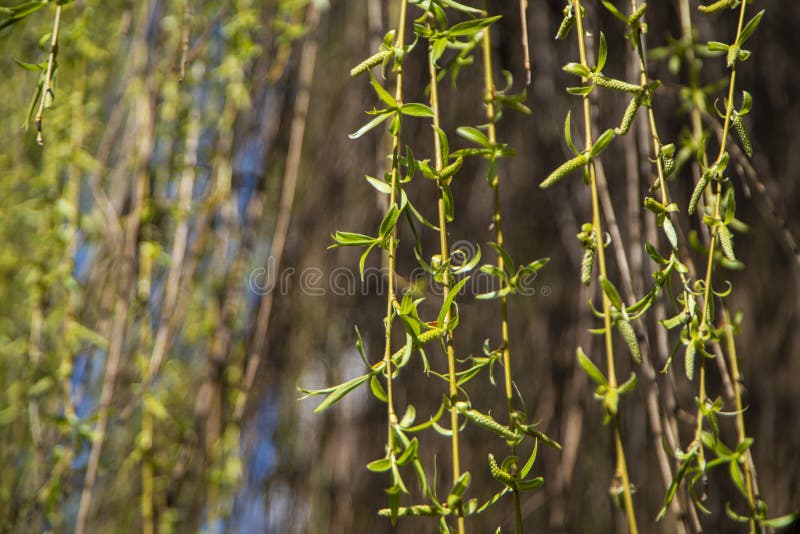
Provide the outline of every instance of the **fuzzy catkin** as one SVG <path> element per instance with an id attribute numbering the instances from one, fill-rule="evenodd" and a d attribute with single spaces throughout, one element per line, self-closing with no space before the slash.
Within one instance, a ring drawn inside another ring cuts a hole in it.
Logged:
<path id="1" fill-rule="evenodd" d="M 630 15 L 629 20 L 629 24 L 632 25 L 636 24 L 642 17 L 647 7 L 647 3 L 643 3 Z"/>
<path id="2" fill-rule="evenodd" d="M 692 380 L 694 375 L 694 368 L 696 349 L 695 343 L 692 341 L 690 341 L 686 348 L 685 361 L 685 369 L 686 375 L 689 380 Z"/>
<path id="3" fill-rule="evenodd" d="M 490 416 L 473 409 L 458 410 L 463 415 L 469 420 L 477 425 L 494 432 L 498 435 L 510 441 L 518 441 L 522 439 L 522 437 L 519 433 L 515 432 L 508 427 L 501 424 Z"/>
<path id="4" fill-rule="evenodd" d="M 727 259 L 731 261 L 736 261 L 733 248 L 733 237 L 729 228 L 723 224 L 718 227 L 717 233 L 723 252 Z"/>
<path id="5" fill-rule="evenodd" d="M 589 157 L 585 154 L 581 154 L 569 160 L 560 166 L 547 177 L 544 181 L 540 183 L 539 187 L 543 189 L 550 187 L 560 181 L 572 172 L 586 165 L 589 161 Z"/>
<path id="6" fill-rule="evenodd" d="M 617 91 L 639 95 L 642 91 L 642 87 L 638 85 L 628 83 L 621 80 L 605 77 L 607 76 L 599 75 L 594 77 L 594 83 L 598 86 Z"/>
<path id="7" fill-rule="evenodd" d="M 702 5 L 698 6 L 698 10 L 702 12 L 707 14 L 711 14 L 716 13 L 733 5 L 736 0 L 719 0 L 709 5 Z"/>
<path id="8" fill-rule="evenodd" d="M 433 517 L 447 515 L 447 509 L 438 509 L 431 505 L 426 505 L 415 505 L 404 507 L 399 507 L 397 510 L 397 517 Z M 382 509 L 377 513 L 383 517 L 391 517 L 391 509 Z"/>
<path id="9" fill-rule="evenodd" d="M 688 208 L 688 213 L 692 215 L 695 211 L 698 203 L 709 181 L 709 173 L 707 172 L 702 175 L 697 184 L 691 196 Z"/>
<path id="10" fill-rule="evenodd" d="M 634 360 L 638 363 L 642 362 L 641 354 L 638 340 L 630 322 L 621 318 L 617 323 L 617 327 L 619 331 L 626 343 Z"/>
<path id="11" fill-rule="evenodd" d="M 446 179 L 451 177 L 457 173 L 461 168 L 463 164 L 463 157 L 458 157 L 455 162 L 441 169 L 439 175 L 440 179 Z"/>
<path id="12" fill-rule="evenodd" d="M 351 70 L 350 75 L 353 77 L 357 76 L 365 72 L 371 68 L 379 64 L 385 60 L 391 53 L 390 51 L 382 51 L 375 54 L 362 62 L 355 67 Z"/>
<path id="13" fill-rule="evenodd" d="M 584 251 L 584 253 L 581 264 L 581 283 L 585 286 L 589 286 L 591 281 L 594 263 L 595 251 L 593 247 L 587 247 Z"/>
<path id="14" fill-rule="evenodd" d="M 571 4 L 564 9 L 564 17 L 558 29 L 555 39 L 560 40 L 566 38 L 568 35 L 575 22 L 575 18 Z"/>
<path id="15" fill-rule="evenodd" d="M 493 454 L 489 453 L 488 456 L 490 471 L 493 477 L 507 485 L 511 486 L 515 483 L 515 479 L 511 474 L 499 467 Z"/>
<path id="16" fill-rule="evenodd" d="M 741 116 L 738 113 L 734 112 L 731 118 L 731 121 L 740 139 L 745 154 L 750 158 L 753 154 L 753 149 L 749 134 Z"/>
<path id="17" fill-rule="evenodd" d="M 637 95 L 631 100 L 626 109 L 619 127 L 615 128 L 615 135 L 623 135 L 627 134 L 631 127 L 636 114 L 641 104 L 641 98 Z"/>

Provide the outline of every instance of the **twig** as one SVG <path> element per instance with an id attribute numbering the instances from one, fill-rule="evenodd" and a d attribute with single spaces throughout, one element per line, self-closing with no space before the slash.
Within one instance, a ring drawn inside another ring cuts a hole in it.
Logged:
<path id="1" fill-rule="evenodd" d="M 56 10 L 52 33 L 50 50 L 45 78 L 40 101 L 38 111 L 35 117 L 35 122 L 37 130 L 37 142 L 40 146 L 44 145 L 44 140 L 42 132 L 42 124 L 44 112 L 48 99 L 53 98 L 52 81 L 58 49 L 58 40 L 62 10 L 63 6 L 59 3 L 56 7 Z"/>

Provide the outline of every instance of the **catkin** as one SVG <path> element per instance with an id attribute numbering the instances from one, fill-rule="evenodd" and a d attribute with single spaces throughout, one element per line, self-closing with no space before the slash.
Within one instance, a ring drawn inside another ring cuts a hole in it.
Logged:
<path id="1" fill-rule="evenodd" d="M 733 237 L 729 228 L 724 225 L 720 225 L 717 230 L 717 234 L 724 254 L 729 261 L 736 261 L 733 248 Z"/>
<path id="2" fill-rule="evenodd" d="M 595 252 L 594 247 L 587 247 L 584 252 L 584 253 L 581 265 L 581 283 L 586 286 L 590 284 L 592 276 L 594 262 Z"/>
<path id="3" fill-rule="evenodd" d="M 692 215 L 695 211 L 698 203 L 709 181 L 709 173 L 707 172 L 702 175 L 697 184 L 691 196 L 688 208 L 688 213 Z"/>
<path id="4" fill-rule="evenodd" d="M 645 197 L 644 202 L 644 207 L 650 211 L 657 214 L 664 213 L 665 207 L 661 203 L 650 197 Z"/>
<path id="5" fill-rule="evenodd" d="M 740 48 L 739 46 L 734 44 L 729 47 L 728 49 L 726 61 L 727 67 L 733 67 L 733 66 L 739 58 Z"/>
<path id="6" fill-rule="evenodd" d="M 566 38 L 568 35 L 575 22 L 575 18 L 572 6 L 570 4 L 564 8 L 564 17 L 558 29 L 555 39 L 560 40 Z"/>
<path id="7" fill-rule="evenodd" d="M 589 157 L 585 154 L 581 154 L 569 160 L 560 166 L 547 177 L 544 181 L 540 183 L 539 187 L 543 189 L 550 187 L 560 181 L 572 172 L 586 165 L 589 161 Z"/>
<path id="8" fill-rule="evenodd" d="M 619 331 L 626 343 L 634 360 L 638 363 L 641 363 L 642 361 L 638 340 L 630 322 L 626 320 L 621 319 L 617 321 L 617 327 Z"/>
<path id="9" fill-rule="evenodd" d="M 484 428 L 492 431 L 504 438 L 510 441 L 519 442 L 522 438 L 522 436 L 508 427 L 499 423 L 490 416 L 473 409 L 463 409 L 459 407 L 459 412 L 472 422 Z"/>
<path id="10" fill-rule="evenodd" d="M 663 172 L 665 177 L 670 176 L 674 172 L 675 168 L 675 159 L 669 156 L 663 155 L 662 160 Z"/>
<path id="11" fill-rule="evenodd" d="M 642 17 L 647 7 L 647 3 L 643 3 L 630 15 L 629 20 L 629 24 L 632 26 L 638 22 Z"/>
<path id="12" fill-rule="evenodd" d="M 636 114 L 641 104 L 641 97 L 638 95 L 631 100 L 626 109 L 619 127 L 615 128 L 615 135 L 623 135 L 627 134 L 631 127 Z"/>
<path id="13" fill-rule="evenodd" d="M 498 480 L 509 486 L 513 487 L 515 483 L 514 477 L 509 473 L 501 468 L 497 463 L 493 454 L 489 453 L 488 456 L 490 471 L 493 477 Z"/>
<path id="14" fill-rule="evenodd" d="M 617 91 L 629 93 L 637 95 L 641 94 L 642 90 L 641 86 L 633 84 L 616 79 L 607 77 L 602 75 L 598 75 L 593 78 L 595 84 L 601 87 Z"/>
<path id="15" fill-rule="evenodd" d="M 694 375 L 694 366 L 696 350 L 695 344 L 692 340 L 686 347 L 685 362 L 685 368 L 686 375 L 689 380 L 692 380 Z"/>
<path id="16" fill-rule="evenodd" d="M 439 176 L 442 180 L 449 178 L 456 174 L 461 168 L 463 164 L 463 157 L 458 157 L 455 162 L 445 167 L 440 171 Z"/>
<path id="17" fill-rule="evenodd" d="M 445 328 L 433 328 L 419 335 L 417 338 L 420 345 L 423 345 L 429 342 L 440 338 L 445 332 Z"/>
<path id="18" fill-rule="evenodd" d="M 428 517 L 435 516 L 444 516 L 449 514 L 449 510 L 445 508 L 437 508 L 431 505 L 424 504 L 422 505 L 415 505 L 403 507 L 399 507 L 397 510 L 397 517 L 420 517 L 424 516 Z M 391 510 L 387 508 L 379 510 L 378 514 L 383 517 L 391 517 Z"/>
<path id="19" fill-rule="evenodd" d="M 731 6 L 736 0 L 719 0 L 709 5 L 702 5 L 698 6 L 698 10 L 702 12 L 707 14 L 711 14 L 716 13 L 722 10 Z"/>
<path id="20" fill-rule="evenodd" d="M 357 76 L 365 72 L 371 68 L 383 62 L 392 52 L 384 50 L 375 54 L 362 62 L 351 70 L 350 74 L 353 77 Z"/>
<path id="21" fill-rule="evenodd" d="M 743 149 L 748 157 L 752 157 L 753 153 L 752 145 L 749 134 L 741 116 L 738 113 L 734 112 L 731 119 L 733 125 L 740 139 Z"/>

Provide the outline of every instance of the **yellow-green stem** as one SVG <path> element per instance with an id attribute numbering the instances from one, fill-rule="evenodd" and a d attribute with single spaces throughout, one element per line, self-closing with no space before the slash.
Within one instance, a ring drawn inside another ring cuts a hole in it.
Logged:
<path id="1" fill-rule="evenodd" d="M 727 307 L 723 306 L 722 310 L 723 320 L 723 329 L 726 347 L 731 370 L 733 387 L 735 396 L 736 416 L 737 436 L 740 444 L 747 438 L 746 433 L 744 419 L 744 408 L 741 393 L 741 378 L 739 370 L 733 327 Z M 750 450 L 745 452 L 746 458 L 744 465 L 744 470 L 745 486 L 747 493 L 747 499 L 750 512 L 749 526 L 751 534 L 756 532 L 756 524 L 753 518 L 755 511 L 755 493 L 752 473 L 750 467 Z"/>
<path id="2" fill-rule="evenodd" d="M 657 168 L 658 181 L 660 185 L 661 201 L 665 206 L 669 204 L 669 199 L 666 187 L 666 177 L 664 172 L 661 154 L 661 144 L 656 125 L 654 113 L 651 105 L 647 105 L 647 112 L 648 122 L 650 130 L 653 153 Z M 641 33 L 639 33 L 636 45 L 639 62 L 640 72 L 640 85 L 644 88 L 649 81 L 647 72 L 647 68 L 645 58 L 644 45 Z M 638 9 L 637 0 L 631 0 L 632 13 Z"/>
<path id="3" fill-rule="evenodd" d="M 638 530 L 632 496 L 631 486 L 627 469 L 625 453 L 622 441 L 618 416 L 614 415 L 614 437 L 617 463 L 616 474 L 620 479 L 623 487 L 623 501 L 630 534 L 637 534 Z M 593 222 L 598 260 L 599 276 L 607 279 L 607 273 L 599 204 L 597 182 L 594 164 L 590 161 L 589 168 L 590 185 L 592 201 Z M 610 301 L 605 292 L 601 291 L 602 297 L 607 365 L 607 377 L 610 388 L 617 388 L 617 383 L 613 347 Z M 576 14 L 576 29 L 581 63 L 586 69 L 590 67 L 587 58 L 583 26 L 583 20 L 580 0 L 573 0 L 573 7 Z M 591 150 L 593 139 L 591 124 L 591 105 L 587 94 L 583 98 L 583 106 L 585 133 L 585 150 Z"/>
<path id="4" fill-rule="evenodd" d="M 487 137 L 493 146 L 496 142 L 496 129 L 494 124 L 496 111 L 494 102 L 495 90 L 491 53 L 491 37 L 490 28 L 486 27 L 482 33 L 482 39 L 485 94 L 487 126 Z M 509 426 L 513 431 L 516 427 L 516 421 L 513 416 L 514 408 L 510 353 L 507 297 L 505 295 L 500 298 L 502 353 L 504 373 L 505 389 L 509 420 Z M 495 174 L 492 178 L 491 183 L 494 204 L 493 223 L 495 231 L 495 241 L 499 247 L 504 247 L 504 238 L 502 226 L 502 216 L 500 202 L 500 189 L 499 174 Z M 516 532 L 520 534 L 523 532 L 519 491 L 514 493 Z M 498 254 L 497 263 L 498 268 L 502 271 L 505 267 L 502 255 Z M 512 455 L 516 455 L 516 447 L 512 446 Z M 488 5 L 484 15 L 488 17 Z M 521 15 L 526 12 L 522 8 Z M 521 0 L 522 7 L 525 0 Z"/>
<path id="5" fill-rule="evenodd" d="M 387 399 L 388 433 L 387 442 L 389 453 L 393 455 L 394 447 L 394 440 L 393 427 L 397 422 L 397 417 L 394 409 L 391 349 L 393 307 L 395 300 L 395 273 L 396 263 L 395 259 L 397 244 L 397 231 L 392 229 L 389 240 L 387 264 L 388 268 L 388 287 L 385 322 L 385 344 L 384 357 L 387 385 Z M 391 187 L 389 207 L 394 206 L 396 202 L 398 190 L 400 135 L 399 130 L 392 138 L 392 154 Z M 407 0 L 401 0 L 396 45 L 402 50 L 405 46 L 405 37 Z M 403 76 L 402 63 L 400 63 L 397 72 L 395 96 L 398 105 L 402 105 L 403 99 Z"/>
<path id="6" fill-rule="evenodd" d="M 35 118 L 35 122 L 37 129 L 37 142 L 40 146 L 44 144 L 44 140 L 42 132 L 42 123 L 44 112 L 48 101 L 51 97 L 53 75 L 55 70 L 61 17 L 63 5 L 59 3 L 56 7 L 53 29 L 51 37 L 50 48 L 46 73 L 42 88 L 38 110 Z"/>
<path id="7" fill-rule="evenodd" d="M 712 226 L 709 238 L 710 242 L 708 256 L 703 299 L 702 320 L 702 328 L 710 328 L 714 318 L 707 316 L 712 295 L 712 282 L 714 255 L 718 232 L 718 226 Z M 727 137 L 732 117 L 736 77 L 736 62 L 731 70 L 726 111 L 724 119 L 722 138 L 718 155 L 715 161 L 719 164 L 726 152 Z M 697 427 L 695 439 L 697 440 L 700 453 L 700 461 L 702 461 L 703 453 L 700 444 L 703 418 L 701 409 L 705 401 L 705 370 L 704 358 L 701 358 L 700 377 L 700 392 L 698 400 Z M 721 177 L 717 177 L 713 203 L 713 219 L 719 219 L 722 190 Z M 738 42 L 743 26 L 747 2 L 742 2 L 740 10 L 735 40 L 734 42 Z"/>
<path id="8" fill-rule="evenodd" d="M 445 336 L 448 368 L 449 395 L 450 399 L 452 464 L 453 481 L 458 480 L 461 476 L 459 447 L 458 414 L 456 403 L 458 399 L 458 390 L 455 366 L 455 357 L 454 340 L 452 331 L 448 330 Z M 440 118 L 438 94 L 437 69 L 429 49 L 428 61 L 430 80 L 430 105 L 433 112 L 435 167 L 438 172 L 442 169 L 444 163 L 441 156 L 441 144 L 436 129 L 440 128 Z M 440 183 L 439 188 L 438 206 L 440 245 L 440 253 L 443 263 L 449 258 L 449 252 L 447 232 L 447 222 L 443 187 Z M 443 274 L 443 290 L 445 295 L 450 291 L 451 283 L 449 267 L 446 267 Z M 457 520 L 459 534 L 465 534 L 465 524 L 463 516 L 459 513 Z M 445 319 L 445 325 L 449 324 L 452 318 L 451 309 L 447 309 Z"/>

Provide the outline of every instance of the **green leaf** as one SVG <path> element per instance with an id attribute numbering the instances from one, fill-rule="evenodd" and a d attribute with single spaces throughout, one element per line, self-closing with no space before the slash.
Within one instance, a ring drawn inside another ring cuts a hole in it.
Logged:
<path id="1" fill-rule="evenodd" d="M 403 428 L 407 428 L 411 426 L 415 420 L 416 416 L 416 411 L 413 405 L 409 405 L 407 408 L 405 413 L 399 422 L 399 426 Z"/>
<path id="2" fill-rule="evenodd" d="M 742 107 L 739 111 L 739 115 L 745 115 L 749 113 L 752 107 L 752 97 L 749 92 L 743 90 L 743 100 Z"/>
<path id="3" fill-rule="evenodd" d="M 782 516 L 770 519 L 762 520 L 761 523 L 762 525 L 774 528 L 780 528 L 789 526 L 793 524 L 796 520 L 798 516 L 798 512 L 794 512 L 789 514 Z"/>
<path id="4" fill-rule="evenodd" d="M 692 449 L 684 458 L 678 471 L 671 482 L 666 495 L 664 503 L 655 520 L 659 521 L 664 517 L 676 494 L 681 482 L 694 459 L 697 453 L 696 449 Z"/>
<path id="5" fill-rule="evenodd" d="M 471 277 L 467 276 L 451 287 L 447 294 L 446 294 L 438 316 L 438 321 L 439 325 L 445 325 L 445 319 L 459 292 L 470 278 Z"/>
<path id="6" fill-rule="evenodd" d="M 580 346 L 576 350 L 579 363 L 593 381 L 600 386 L 607 386 L 608 382 L 603 374 L 597 366 L 587 357 Z"/>
<path id="7" fill-rule="evenodd" d="M 740 47 L 753 34 L 758 27 L 762 18 L 764 14 L 765 10 L 762 10 L 754 16 L 745 26 L 742 30 L 737 43 Z"/>
<path id="8" fill-rule="evenodd" d="M 595 72 L 601 72 L 606 63 L 607 57 L 607 45 L 605 37 L 602 31 L 600 33 L 600 39 L 598 57 L 598 63 Z"/>
<path id="9" fill-rule="evenodd" d="M 566 89 L 568 93 L 573 95 L 580 96 L 585 96 L 592 92 L 594 85 L 586 86 L 569 87 Z"/>
<path id="10" fill-rule="evenodd" d="M 489 140 L 485 134 L 476 128 L 466 126 L 468 127 L 461 127 L 457 128 L 456 133 L 460 136 L 468 140 L 473 142 L 486 148 L 491 148 L 491 144 Z"/>
<path id="11" fill-rule="evenodd" d="M 465 13 L 475 14 L 477 15 L 482 13 L 482 11 L 478 9 L 459 3 L 453 0 L 438 0 L 443 5 L 452 8 Z"/>
<path id="12" fill-rule="evenodd" d="M 604 292 L 607 297 L 614 307 L 618 310 L 622 310 L 623 306 L 621 298 L 617 290 L 610 281 L 609 281 L 604 277 L 600 277 L 600 281 Z"/>
<path id="13" fill-rule="evenodd" d="M 376 242 L 376 239 L 370 236 L 358 233 L 337 231 L 332 236 L 335 242 L 334 246 L 365 246 L 370 245 Z"/>
<path id="14" fill-rule="evenodd" d="M 397 464 L 401 466 L 405 465 L 410 461 L 417 457 L 418 449 L 419 445 L 418 440 L 416 437 L 409 442 L 404 451 L 398 459 L 397 457 Z"/>
<path id="15" fill-rule="evenodd" d="M 372 119 L 358 130 L 354 133 L 347 135 L 351 139 L 356 139 L 362 136 L 379 125 L 395 114 L 390 112 L 387 110 L 383 110 L 382 112 Z"/>
<path id="16" fill-rule="evenodd" d="M 726 515 L 734 521 L 741 523 L 746 523 L 750 521 L 749 517 L 741 515 L 735 512 L 731 507 L 730 502 L 726 502 Z"/>
<path id="17" fill-rule="evenodd" d="M 515 264 L 510 256 L 504 248 L 498 244 L 494 242 L 489 242 L 489 245 L 494 248 L 500 258 L 502 258 L 504 265 L 506 269 L 512 272 L 516 270 Z"/>
<path id="18" fill-rule="evenodd" d="M 709 41 L 707 44 L 708 50 L 714 52 L 727 52 L 729 48 L 729 45 L 721 42 L 715 41 Z"/>
<path id="19" fill-rule="evenodd" d="M 592 147 L 590 153 L 590 157 L 594 158 L 604 151 L 610 143 L 615 137 L 615 133 L 613 129 L 607 129 L 596 141 Z"/>
<path id="20" fill-rule="evenodd" d="M 742 495 L 746 497 L 748 493 L 742 473 L 737 461 L 728 462 L 729 466 L 729 470 L 731 478 L 735 485 Z"/>
<path id="21" fill-rule="evenodd" d="M 447 30 L 447 34 L 451 37 L 471 36 L 501 18 L 501 16 L 496 16 L 470 20 L 458 23 Z"/>
<path id="22" fill-rule="evenodd" d="M 385 194 L 391 194 L 391 184 L 388 183 L 369 176 L 365 174 L 365 178 L 370 185 L 378 191 Z"/>
<path id="23" fill-rule="evenodd" d="M 377 376 L 378 375 L 373 375 L 370 381 L 370 388 L 377 399 L 383 402 L 388 402 L 388 398 L 386 393 L 384 389 Z"/>
<path id="24" fill-rule="evenodd" d="M 34 72 L 41 72 L 47 69 L 47 62 L 43 62 L 38 64 L 24 62 L 16 58 L 13 60 L 21 67 L 26 70 Z"/>
<path id="25" fill-rule="evenodd" d="M 398 105 L 395 99 L 391 95 L 388 91 L 386 91 L 370 71 L 370 82 L 380 100 L 384 102 L 390 109 L 396 109 Z"/>
<path id="26" fill-rule="evenodd" d="M 541 487 L 544 483 L 543 477 L 536 477 L 536 478 L 519 481 L 517 483 L 517 487 L 518 491 L 529 491 Z"/>
<path id="27" fill-rule="evenodd" d="M 417 103 L 410 103 L 406 104 L 403 104 L 401 108 L 401 113 L 407 115 L 417 117 L 433 117 L 434 115 L 433 110 L 428 106 L 423 104 Z"/>
<path id="28" fill-rule="evenodd" d="M 303 398 L 320 394 L 332 390 L 328 396 L 314 409 L 314 414 L 325 410 L 349 393 L 364 383 L 371 378 L 372 373 L 360 376 L 333 388 L 328 388 L 324 390 L 310 390 L 300 389 L 300 391 L 306 394 Z"/>
<path id="29" fill-rule="evenodd" d="M 663 229 L 673 249 L 678 249 L 677 236 L 674 227 L 671 222 L 669 218 L 665 218 L 663 222 Z"/>
<path id="30" fill-rule="evenodd" d="M 622 13 L 608 0 L 601 0 L 605 8 L 614 16 L 623 22 L 627 25 L 628 21 L 628 17 L 627 17 Z"/>
<path id="31" fill-rule="evenodd" d="M 571 112 L 569 110 L 565 120 L 564 129 L 564 134 L 566 142 L 569 147 L 575 155 L 579 155 L 580 153 L 573 143 L 571 132 Z"/>
<path id="32" fill-rule="evenodd" d="M 571 74 L 585 78 L 590 78 L 591 72 L 589 68 L 579 63 L 571 62 L 563 66 L 563 70 Z"/>
<path id="33" fill-rule="evenodd" d="M 367 464 L 367 469 L 373 472 L 385 472 L 390 470 L 392 465 L 391 460 L 388 458 L 378 459 Z"/>
<path id="34" fill-rule="evenodd" d="M 383 219 L 381 223 L 379 231 L 379 235 L 383 238 L 388 237 L 389 235 L 396 226 L 397 220 L 400 214 L 400 211 L 396 204 L 393 204 L 389 209 Z"/>
<path id="35" fill-rule="evenodd" d="M 631 392 L 637 387 L 638 379 L 635 373 L 631 373 L 631 374 L 628 380 L 618 387 L 619 394 L 625 394 Z"/>
<path id="36" fill-rule="evenodd" d="M 435 133 L 439 139 L 441 160 L 443 163 L 443 165 L 447 165 L 449 157 L 449 144 L 446 133 L 439 127 L 433 126 Z M 461 167 L 459 166 L 453 174 Z"/>

